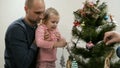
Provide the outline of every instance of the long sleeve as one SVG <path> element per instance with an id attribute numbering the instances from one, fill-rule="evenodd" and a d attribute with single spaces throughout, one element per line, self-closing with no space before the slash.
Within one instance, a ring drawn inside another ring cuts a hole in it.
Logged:
<path id="1" fill-rule="evenodd" d="M 12 28 L 10 28 L 8 29 L 5 40 L 7 41 L 5 41 L 6 43 L 6 52 L 8 53 L 5 53 L 9 55 L 5 57 L 11 58 L 10 59 L 10 60 L 12 67 L 12 68 L 16 67 L 14 68 L 33 68 L 29 66 L 32 64 L 30 63 L 32 63 L 34 58 L 36 54 L 36 50 L 32 47 L 36 46 L 33 44 L 29 44 L 27 39 L 26 34 L 24 29 L 20 27 L 16 27 L 16 26 Z"/>
<path id="2" fill-rule="evenodd" d="M 54 44 L 56 42 L 60 40 L 61 38 L 60 34 L 57 28 L 53 30 L 47 30 L 49 29 L 45 26 L 47 25 L 42 24 L 41 26 L 40 24 L 36 30 L 36 34 L 35 37 L 37 46 L 40 48 L 38 56 L 39 56 L 37 61 L 39 62 L 44 61 L 54 61 L 58 58 L 56 58 L 56 54 L 57 48 L 51 48 Z"/>
<path id="3" fill-rule="evenodd" d="M 120 58 L 120 48 L 119 46 L 116 50 L 116 53 L 119 58 Z"/>
<path id="4" fill-rule="evenodd" d="M 50 48 L 54 45 L 54 41 L 48 41 L 44 40 L 44 38 L 45 28 L 42 26 L 38 26 L 38 28 L 36 30 L 35 38 L 37 46 L 39 47 L 46 48 Z"/>

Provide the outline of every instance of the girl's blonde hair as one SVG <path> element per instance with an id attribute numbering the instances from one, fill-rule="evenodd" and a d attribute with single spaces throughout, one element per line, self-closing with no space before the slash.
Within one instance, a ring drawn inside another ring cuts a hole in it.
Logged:
<path id="1" fill-rule="evenodd" d="M 51 7 L 49 8 L 45 11 L 43 22 L 44 24 L 50 17 L 51 12 L 52 13 L 58 16 L 59 16 L 59 15 L 58 11 L 54 8 Z"/>

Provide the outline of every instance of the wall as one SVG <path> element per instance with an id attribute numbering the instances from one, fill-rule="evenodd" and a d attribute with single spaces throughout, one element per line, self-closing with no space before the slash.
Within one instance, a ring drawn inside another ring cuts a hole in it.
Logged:
<path id="1" fill-rule="evenodd" d="M 0 58 L 0 68 L 3 68 L 4 62 L 4 47 L 5 49 L 4 38 L 5 32 L 9 24 L 16 19 L 20 17 L 23 17 L 25 13 L 24 10 L 24 0 L 1 0 L 0 5 L 0 34 L 1 32 L 0 40 L 1 38 L 0 45 L 0 55 L 1 53 Z M 59 27 L 61 34 L 65 37 L 68 42 L 70 41 L 71 37 L 71 30 L 73 23 L 73 11 L 77 10 L 77 9 L 81 8 L 84 0 L 45 0 L 46 4 L 46 8 L 50 7 L 54 7 L 55 8 L 59 11 L 60 15 L 61 19 L 60 17 L 60 22 L 58 27 Z M 103 1 L 107 2 L 109 11 L 108 12 L 112 14 L 117 22 L 118 26 L 116 30 L 120 32 L 119 21 L 120 23 L 120 11 L 119 13 L 120 9 L 120 3 L 119 5 L 120 1 L 118 0 L 101 0 L 101 2 Z M 57 65 L 57 68 L 61 68 L 59 62 L 60 62 L 60 58 L 62 54 L 62 49 L 60 48 L 59 47 L 57 55 L 58 59 L 57 63 L 56 61 Z M 66 62 L 68 55 L 68 54 L 65 48 L 64 51 L 64 55 L 66 59 L 65 60 Z M 94 1 L 96 0 L 92 0 Z"/>

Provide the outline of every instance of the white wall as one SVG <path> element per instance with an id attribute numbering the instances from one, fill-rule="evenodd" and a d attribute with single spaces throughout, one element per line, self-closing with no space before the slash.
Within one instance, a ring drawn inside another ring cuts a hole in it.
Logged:
<path id="1" fill-rule="evenodd" d="M 0 34 L 1 32 L 0 40 L 1 38 L 0 45 L 0 55 L 1 53 L 0 58 L 0 68 L 5 68 L 3 67 L 4 63 L 4 45 L 5 47 L 4 40 L 4 36 L 7 28 L 10 23 L 20 17 L 23 17 L 25 13 L 24 10 L 24 1 L 26 0 L 1 0 L 0 5 Z M 61 34 L 65 37 L 68 42 L 70 41 L 71 37 L 71 30 L 73 23 L 72 25 L 73 21 L 73 11 L 74 11 L 82 7 L 82 4 L 84 0 L 45 0 L 46 4 L 46 8 L 51 7 L 52 7 L 56 8 L 59 12 L 61 17 L 59 25 L 59 27 Z M 117 24 L 120 25 L 120 15 L 119 17 L 120 13 L 120 0 L 99 0 L 103 2 L 104 1 L 106 1 L 108 5 L 109 9 L 109 11 L 113 16 L 114 14 L 115 19 L 117 22 Z M 56 62 L 57 64 L 57 68 L 61 68 L 59 64 L 61 55 L 62 49 L 58 49 L 57 58 L 58 56 L 58 61 Z M 68 54 L 65 48 L 64 50 L 64 55 L 66 59 L 65 61 L 67 60 Z M 120 33 L 120 28 L 118 25 L 117 29 L 117 31 L 119 31 Z"/>

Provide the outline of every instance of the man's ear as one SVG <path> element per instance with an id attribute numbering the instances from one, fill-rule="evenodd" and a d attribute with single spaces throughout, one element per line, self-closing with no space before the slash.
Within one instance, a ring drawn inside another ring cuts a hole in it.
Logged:
<path id="1" fill-rule="evenodd" d="M 28 7 L 26 6 L 24 6 L 24 9 L 27 14 L 28 11 Z"/>

